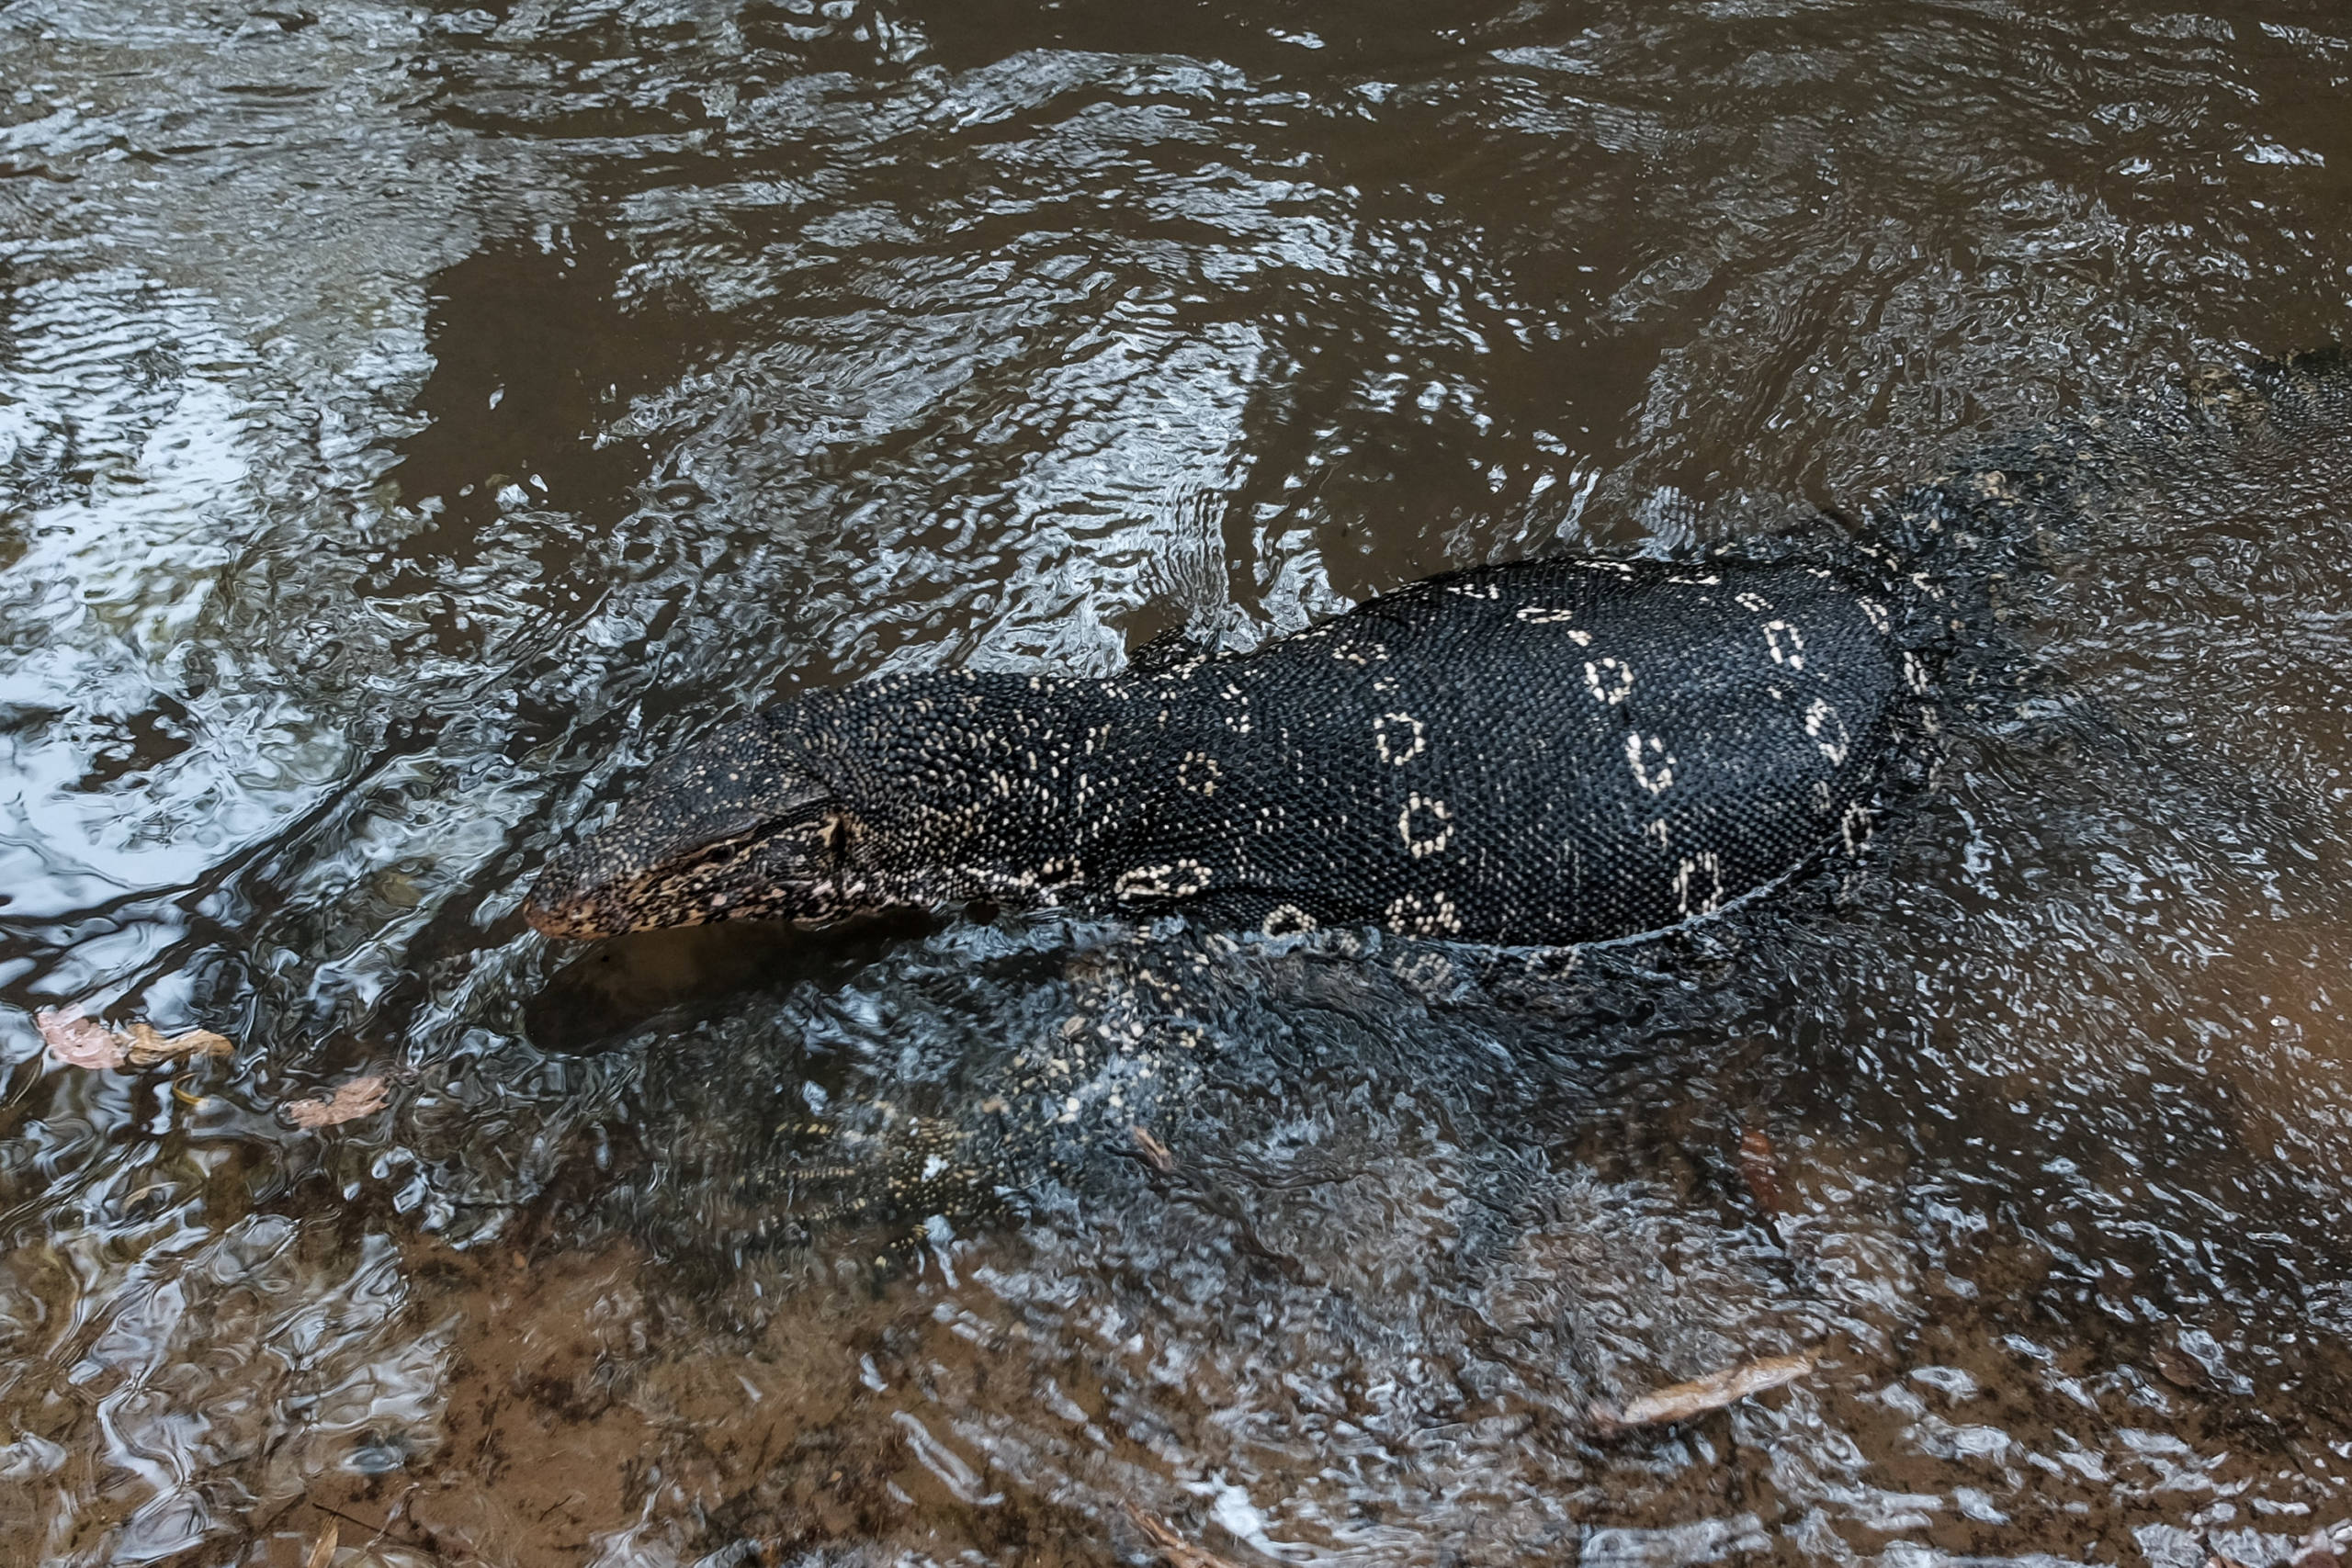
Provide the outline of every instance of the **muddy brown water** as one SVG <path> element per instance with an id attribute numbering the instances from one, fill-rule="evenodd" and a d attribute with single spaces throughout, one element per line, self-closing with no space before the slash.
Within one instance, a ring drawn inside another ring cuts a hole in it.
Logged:
<path id="1" fill-rule="evenodd" d="M 1171 624 L 1242 647 L 1432 570 L 1566 546 L 1673 549 L 1876 495 L 2015 430 L 2127 410 L 2185 441 L 2197 368 L 2341 339 L 2352 319 L 2352 25 L 2320 0 L 1545 3 L 599 0 L 473 8 L 8 0 L 0 38 L 0 1561 L 88 1564 L 327 1562 L 571 1563 L 2308 1563 L 2352 1539 L 2352 931 L 2345 923 L 2352 468 L 2339 446 L 2267 466 L 2189 451 L 2123 476 L 2010 600 L 2034 694 L 1953 727 L 1943 780 L 1844 874 L 1691 938 L 1544 974 L 1391 940 L 1290 946 L 1046 919 L 908 920 L 812 938 L 751 928 L 554 948 L 514 915 L 535 865 L 683 740 L 796 688 L 909 665 L 1102 671 Z M 91 1072 L 47 1060 L 32 1016 L 63 1004 L 237 1043 L 184 1071 Z M 1681 1426 L 1613 1434 L 1592 1412 L 1749 1359 L 1805 1353 L 1809 1376 Z M 281 1107 L 374 1073 L 390 1108 L 318 1133 Z"/>

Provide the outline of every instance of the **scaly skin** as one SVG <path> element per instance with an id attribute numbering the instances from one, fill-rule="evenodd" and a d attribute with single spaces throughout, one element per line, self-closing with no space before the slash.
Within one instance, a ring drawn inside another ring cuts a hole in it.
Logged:
<path id="1" fill-rule="evenodd" d="M 718 919 L 775 917 L 808 920 L 977 897 L 1015 905 L 1081 905 L 1146 913 L 1178 908 L 1272 933 L 1340 923 L 1476 942 L 1554 945 L 1641 935 L 1703 917 L 1787 875 L 1825 847 L 1851 852 L 1864 834 L 1893 733 L 1931 689 L 1934 656 L 1904 646 L 1917 592 L 1882 570 L 1725 555 L 1687 563 L 1582 558 L 1483 568 L 1416 583 L 1253 653 L 1092 679 L 950 672 L 888 676 L 800 699 L 728 728 L 666 765 L 608 826 L 550 864 L 526 910 L 539 930 L 573 938 Z"/>

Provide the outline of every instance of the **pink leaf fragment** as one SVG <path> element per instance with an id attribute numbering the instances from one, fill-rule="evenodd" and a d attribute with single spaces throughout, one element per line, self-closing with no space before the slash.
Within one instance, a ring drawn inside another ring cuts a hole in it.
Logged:
<path id="1" fill-rule="evenodd" d="M 127 1031 L 113 1029 L 83 1016 L 78 1005 L 60 1010 L 43 1010 L 36 1015 L 36 1024 L 51 1056 L 62 1064 L 92 1070 L 142 1068 L 197 1055 L 229 1055 L 235 1048 L 228 1038 L 209 1030 L 196 1030 L 167 1037 L 146 1021 L 133 1023 Z"/>
<path id="2" fill-rule="evenodd" d="M 386 1108 L 390 1101 L 387 1078 L 380 1075 L 366 1075 L 341 1085 L 331 1096 L 291 1101 L 283 1106 L 286 1115 L 297 1126 L 312 1129 L 336 1125 L 376 1113 Z"/>
<path id="3" fill-rule="evenodd" d="M 1590 1412 L 1597 1424 L 1609 1428 L 1669 1424 L 1720 1409 L 1761 1392 L 1789 1383 L 1811 1371 L 1817 1354 L 1809 1351 L 1799 1355 L 1761 1359 L 1652 1392 L 1632 1401 L 1619 1413 L 1596 1404 Z"/>
<path id="4" fill-rule="evenodd" d="M 51 1056 L 63 1065 L 93 1070 L 109 1070 L 122 1067 L 129 1059 L 129 1042 L 110 1029 L 83 1016 L 77 1006 L 60 1010 L 42 1010 L 36 1014 L 36 1024 Z"/>

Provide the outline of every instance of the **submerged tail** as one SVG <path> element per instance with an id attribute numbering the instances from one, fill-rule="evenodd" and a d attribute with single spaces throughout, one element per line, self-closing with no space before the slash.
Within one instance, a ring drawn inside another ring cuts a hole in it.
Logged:
<path id="1" fill-rule="evenodd" d="M 2248 466 L 2309 465 L 2329 443 L 2352 447 L 2352 355 L 2333 344 L 2282 359 L 2261 359 L 2241 367 L 2200 365 L 2185 375 L 2174 395 L 2087 411 L 1974 451 L 1941 474 L 1906 492 L 1872 519 L 1874 542 L 1898 558 L 1907 570 L 1954 582 L 2036 567 L 2046 548 L 2084 541 L 2087 528 L 2110 506 L 2140 502 L 2167 483 L 2187 484 Z"/>
<path id="2" fill-rule="evenodd" d="M 2057 676 L 2030 654 L 2011 626 L 2030 617 L 2054 559 L 2142 536 L 2191 499 L 2207 503 L 2234 489 L 2270 493 L 2279 485 L 2352 492 L 2352 354 L 2330 346 L 2285 358 L 2196 367 L 2166 395 L 2119 402 L 2061 419 L 1973 450 L 1945 470 L 1876 508 L 1857 530 L 1861 551 L 1896 578 L 1912 612 L 1908 640 L 1937 662 L 1946 701 L 1977 714 L 2044 712 L 2052 696 L 2066 707 Z"/>

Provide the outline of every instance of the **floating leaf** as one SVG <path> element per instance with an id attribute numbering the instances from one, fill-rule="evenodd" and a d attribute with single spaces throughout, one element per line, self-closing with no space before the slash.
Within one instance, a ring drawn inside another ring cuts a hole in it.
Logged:
<path id="1" fill-rule="evenodd" d="M 375 1113 L 386 1108 L 390 1101 L 387 1079 L 382 1075 L 368 1075 L 351 1080 L 339 1087 L 331 1096 L 291 1101 L 283 1108 L 288 1119 L 298 1126 L 311 1129 L 336 1125 Z"/>
<path id="2" fill-rule="evenodd" d="M 1798 1355 L 1762 1359 L 1657 1390 L 1632 1401 L 1619 1413 L 1596 1404 L 1590 1412 L 1597 1423 L 1606 1428 L 1669 1424 L 1723 1408 L 1751 1395 L 1794 1381 L 1811 1370 L 1816 1359 L 1815 1351 Z"/>
<path id="3" fill-rule="evenodd" d="M 1164 1519 L 1131 1503 L 1125 1508 L 1129 1517 L 1173 1568 L 1235 1568 L 1229 1561 L 1188 1541 Z"/>
<path id="4" fill-rule="evenodd" d="M 2191 1391 L 2210 1390 L 2213 1382 L 2206 1369 L 2187 1356 L 2165 1346 L 2152 1348 L 2150 1359 L 2156 1371 L 2168 1382 L 2180 1388 Z"/>
<path id="5" fill-rule="evenodd" d="M 208 1030 L 193 1030 L 167 1038 L 147 1022 L 132 1024 L 128 1034 L 127 1064 L 136 1068 L 196 1055 L 223 1055 L 232 1053 L 234 1046 L 227 1037 Z"/>
<path id="6" fill-rule="evenodd" d="M 83 1016 L 78 1006 L 61 1010 L 44 1010 L 36 1015 L 36 1023 L 52 1057 L 66 1065 L 94 1070 L 145 1067 L 198 1055 L 227 1055 L 235 1049 L 230 1039 L 209 1030 L 196 1030 L 167 1037 L 146 1021 L 132 1024 L 127 1031 L 112 1029 Z"/>
<path id="7" fill-rule="evenodd" d="M 43 1010 L 36 1014 L 36 1023 L 51 1056 L 64 1065 L 88 1069 L 107 1070 L 122 1067 L 129 1058 L 129 1042 L 110 1029 L 83 1016 L 77 1006 L 61 1010 Z"/>

